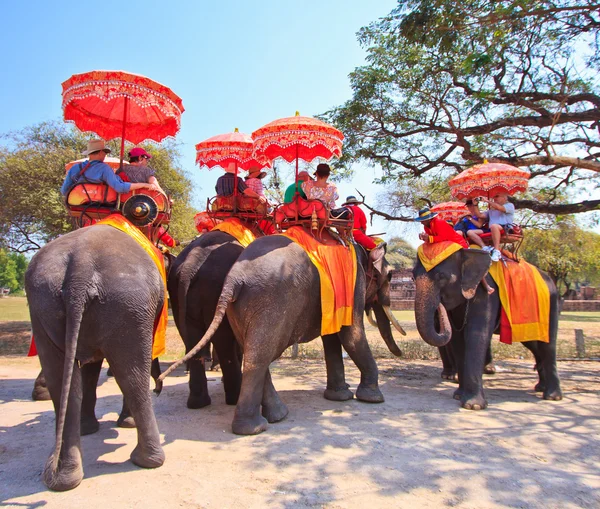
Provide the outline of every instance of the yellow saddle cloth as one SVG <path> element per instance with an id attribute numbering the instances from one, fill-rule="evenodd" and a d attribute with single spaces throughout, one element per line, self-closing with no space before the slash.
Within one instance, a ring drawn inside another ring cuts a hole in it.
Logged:
<path id="1" fill-rule="evenodd" d="M 499 295 L 502 307 L 500 329 L 500 341 L 506 343 L 519 342 L 535 340 L 549 343 L 549 329 L 550 295 L 548 287 L 537 268 L 523 260 L 515 261 L 510 253 L 502 251 L 506 260 L 492 263 L 489 273 L 498 286 Z"/>
<path id="2" fill-rule="evenodd" d="M 454 253 L 462 248 L 462 246 L 453 241 L 441 241 L 443 242 L 429 243 L 424 243 L 419 246 L 417 252 L 419 259 L 428 273 L 429 271 Z"/>
<path id="3" fill-rule="evenodd" d="M 354 293 L 357 270 L 357 261 L 354 247 L 351 243 L 348 248 L 342 245 L 329 246 L 320 243 L 300 226 L 295 226 L 288 229 L 282 235 L 289 238 L 303 248 L 319 272 L 320 282 L 322 314 L 321 335 L 332 334 L 340 331 L 342 326 L 352 325 L 353 321 Z"/>
<path id="4" fill-rule="evenodd" d="M 122 216 L 118 214 L 113 214 L 95 224 L 105 224 L 111 226 L 125 233 L 135 240 L 148 254 L 155 264 L 162 278 L 165 296 L 162 310 L 160 315 L 154 325 L 154 330 L 152 352 L 152 360 L 165 353 L 165 341 L 168 322 L 168 299 L 166 283 L 166 273 L 164 265 L 164 259 L 162 254 L 141 231 L 134 226 L 126 219 Z"/>
<path id="5" fill-rule="evenodd" d="M 211 231 L 219 230 L 231 235 L 245 248 L 256 238 L 253 232 L 243 224 L 241 222 L 238 218 L 227 218 L 220 223 L 213 227 Z"/>

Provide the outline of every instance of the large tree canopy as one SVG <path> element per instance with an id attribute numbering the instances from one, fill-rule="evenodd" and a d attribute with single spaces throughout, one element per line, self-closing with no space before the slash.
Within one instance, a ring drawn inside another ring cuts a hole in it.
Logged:
<path id="1" fill-rule="evenodd" d="M 70 231 L 74 228 L 66 212 L 59 190 L 65 176 L 65 163 L 81 158 L 81 153 L 86 147 L 88 138 L 72 127 L 61 123 L 50 122 L 33 126 L 16 133 L 4 136 L 5 143 L 0 148 L 0 245 L 17 252 L 33 251 L 59 235 Z M 193 217 L 195 212 L 189 204 L 191 183 L 178 164 L 179 153 L 175 144 L 166 142 L 160 146 L 150 145 L 143 146 L 153 155 L 151 164 L 161 185 L 174 200 L 174 212 L 172 218 L 170 233 L 183 240 L 195 236 Z M 114 154 L 119 154 L 119 143 L 116 139 L 108 144 Z"/>
<path id="2" fill-rule="evenodd" d="M 480 163 L 486 159 L 528 168 L 532 176 L 529 195 L 515 200 L 516 206 L 543 213 L 566 214 L 597 210 L 600 203 L 593 195 L 600 182 L 600 81 L 597 76 L 600 65 L 600 3 L 582 0 L 537 1 L 533 0 L 403 0 L 388 16 L 360 30 L 358 38 L 368 53 L 366 66 L 357 68 L 350 76 L 354 96 L 343 105 L 323 115 L 346 134 L 345 153 L 340 163 L 347 168 L 358 159 L 378 165 L 383 169 L 383 180 L 412 185 L 418 178 L 438 185 L 471 164 Z M 408 219 L 406 215 L 392 218 Z"/>

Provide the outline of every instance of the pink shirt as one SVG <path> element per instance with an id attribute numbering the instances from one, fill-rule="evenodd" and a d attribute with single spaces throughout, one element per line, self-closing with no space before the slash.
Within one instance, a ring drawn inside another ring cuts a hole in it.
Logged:
<path id="1" fill-rule="evenodd" d="M 249 178 L 245 180 L 245 182 L 246 186 L 250 189 L 254 191 L 260 196 L 264 197 L 264 188 L 261 179 L 255 178 Z"/>

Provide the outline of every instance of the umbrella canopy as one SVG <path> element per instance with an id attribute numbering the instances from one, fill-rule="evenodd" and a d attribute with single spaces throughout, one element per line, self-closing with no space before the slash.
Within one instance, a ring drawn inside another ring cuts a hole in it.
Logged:
<path id="1" fill-rule="evenodd" d="M 454 224 L 460 219 L 465 216 L 469 214 L 469 210 L 463 202 L 455 202 L 442 202 L 430 208 L 431 212 L 437 212 L 439 217 L 444 220 L 450 221 Z"/>
<path id="2" fill-rule="evenodd" d="M 106 157 L 103 162 L 107 164 L 116 171 L 119 168 L 121 159 L 113 157 Z M 83 158 L 74 161 L 68 162 L 65 166 L 65 171 L 67 172 L 76 164 L 78 164 L 87 160 L 87 158 Z"/>
<path id="3" fill-rule="evenodd" d="M 206 166 L 209 170 L 216 166 L 226 169 L 230 163 L 236 164 L 236 168 L 246 170 L 254 166 L 258 166 L 259 168 L 270 167 L 270 163 L 266 158 L 262 157 L 257 158 L 254 154 L 254 144 L 252 138 L 247 134 L 239 132 L 237 127 L 234 132 L 217 135 L 201 142 L 196 145 L 196 163 L 200 166 Z"/>
<path id="4" fill-rule="evenodd" d="M 252 133 L 256 153 L 264 156 L 271 160 L 280 157 L 289 162 L 300 159 L 309 162 L 318 157 L 328 159 L 341 156 L 344 136 L 338 129 L 316 118 L 300 116 L 297 111 L 295 116 L 278 119 L 258 129 Z"/>
<path id="5" fill-rule="evenodd" d="M 496 194 L 501 193 L 506 193 L 510 195 L 526 191 L 528 186 L 528 180 L 530 176 L 530 172 L 507 164 L 499 163 L 486 163 L 476 165 L 462 172 L 449 181 L 452 196 L 458 199 L 464 199 L 482 196 L 492 197 Z"/>
<path id="6" fill-rule="evenodd" d="M 121 136 L 121 160 L 123 156 L 125 139 L 135 145 L 149 139 L 158 142 L 169 136 L 174 136 L 180 128 L 180 118 L 184 110 L 181 99 L 167 87 L 145 77 L 121 71 L 92 71 L 87 73 L 74 75 L 63 83 L 62 104 L 65 120 L 72 122 L 82 131 L 90 131 L 107 141 Z"/>

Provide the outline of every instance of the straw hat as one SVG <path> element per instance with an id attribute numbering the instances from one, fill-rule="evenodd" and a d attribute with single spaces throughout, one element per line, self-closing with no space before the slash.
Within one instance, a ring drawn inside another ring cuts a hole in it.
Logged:
<path id="1" fill-rule="evenodd" d="M 105 141 L 101 139 L 97 139 L 88 141 L 87 149 L 81 153 L 86 156 L 94 152 L 103 151 L 106 153 L 111 153 L 111 149 L 105 147 Z"/>
<path id="2" fill-rule="evenodd" d="M 439 214 L 436 212 L 431 212 L 430 207 L 425 207 L 421 209 L 420 209 L 418 217 L 414 218 L 414 222 L 415 221 L 421 222 L 430 220 L 437 216 Z"/>

